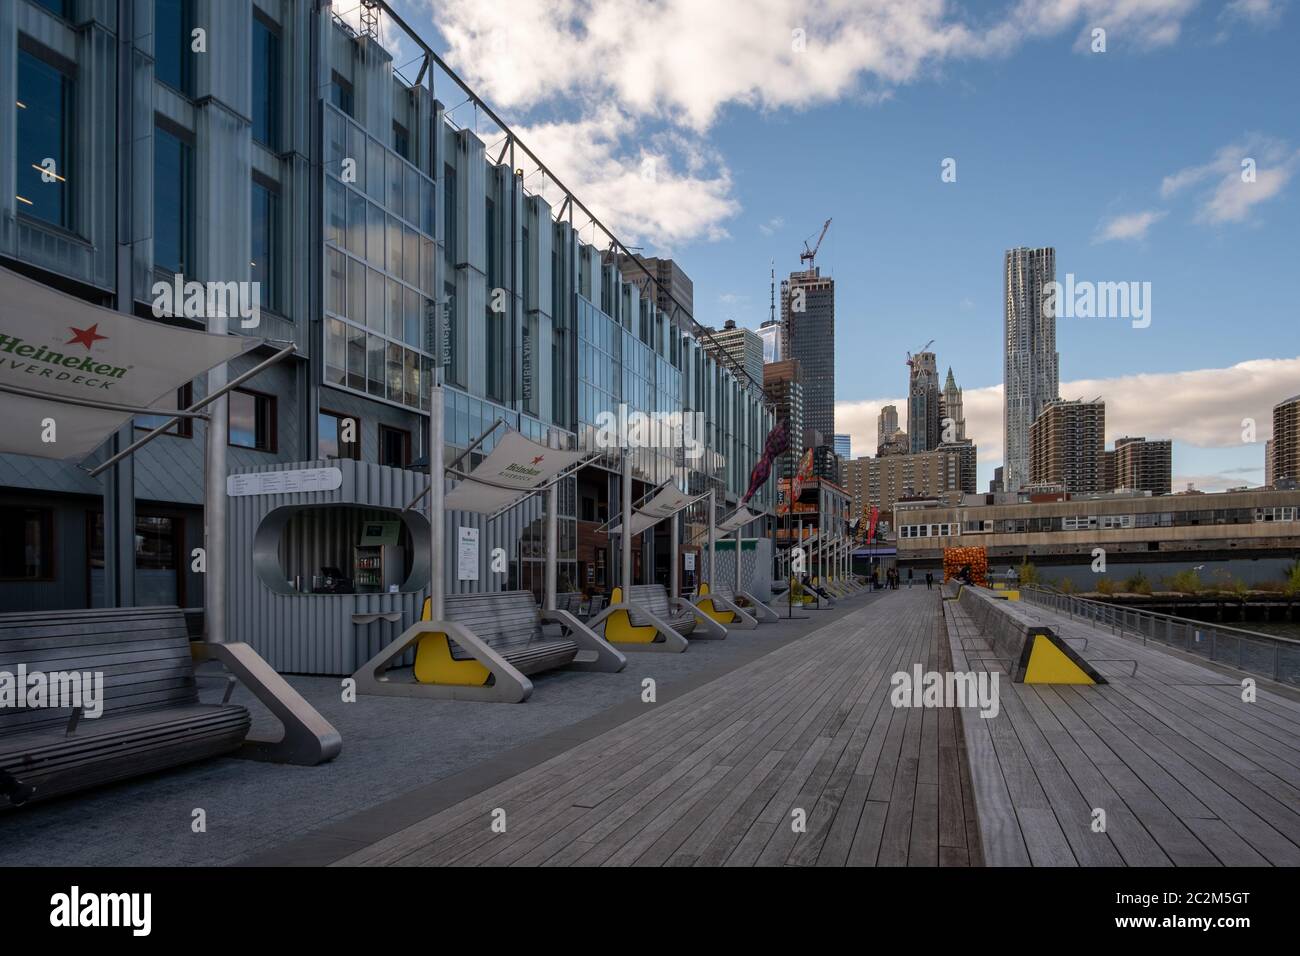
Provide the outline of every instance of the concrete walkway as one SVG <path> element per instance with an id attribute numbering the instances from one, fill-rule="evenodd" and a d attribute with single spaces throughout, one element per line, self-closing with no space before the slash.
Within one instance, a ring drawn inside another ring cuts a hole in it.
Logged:
<path id="1" fill-rule="evenodd" d="M 954 710 L 895 708 L 889 702 L 890 676 L 915 664 L 942 670 L 950 667 L 941 627 L 938 589 L 887 592 L 794 642 L 483 790 L 430 812 L 394 833 L 359 844 L 337 861 L 343 865 L 966 865 L 981 861 Z"/>

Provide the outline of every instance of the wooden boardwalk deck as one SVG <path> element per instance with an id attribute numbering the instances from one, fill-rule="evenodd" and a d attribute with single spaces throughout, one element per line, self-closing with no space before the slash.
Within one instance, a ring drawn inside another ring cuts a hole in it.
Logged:
<path id="1" fill-rule="evenodd" d="M 962 711 L 985 859 L 989 865 L 1300 865 L 1300 702 L 1260 688 L 1256 702 L 1243 703 L 1241 679 L 1028 604 L 1020 612 L 1054 629 L 1108 678 L 1105 686 L 1051 686 L 1016 684 L 1000 679 L 1001 713 L 990 720 Z M 956 669 L 998 668 L 977 630 L 957 601 L 943 604 Z M 1094 832 L 1092 821 L 1095 809 L 1105 810 L 1106 832 Z"/>
<path id="2" fill-rule="evenodd" d="M 896 708 L 889 703 L 890 676 L 919 662 L 929 671 L 951 667 L 937 588 L 895 591 L 731 673 L 343 858 L 336 865 L 979 865 L 981 858 L 957 712 L 952 710 Z M 505 832 L 493 831 L 494 811 L 504 812 Z M 799 810 L 807 822 L 801 833 L 795 825 Z"/>

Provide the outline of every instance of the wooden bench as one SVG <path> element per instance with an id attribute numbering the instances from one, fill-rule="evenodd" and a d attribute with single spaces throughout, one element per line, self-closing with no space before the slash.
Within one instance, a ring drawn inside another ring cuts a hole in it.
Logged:
<path id="1" fill-rule="evenodd" d="M 622 670 L 627 660 L 565 609 L 540 610 L 529 590 L 445 596 L 443 621 L 430 620 L 430 602 L 426 599 L 420 620 L 357 672 L 358 690 L 364 693 L 521 703 L 532 693 L 533 685 L 527 676 L 563 667 L 611 672 Z M 411 682 L 393 681 L 385 673 L 412 647 L 415 651 Z M 549 637 L 542 628 L 545 623 L 558 623 L 561 637 Z"/>
<path id="2" fill-rule="evenodd" d="M 556 608 L 567 612 L 582 620 L 583 615 L 580 613 L 584 599 L 582 592 L 563 592 L 556 595 Z"/>
<path id="3" fill-rule="evenodd" d="M 564 667 L 577 657 L 578 644 L 569 638 L 547 639 L 543 633 L 540 609 L 528 590 L 492 593 L 448 595 L 445 599 L 445 617 L 467 628 L 506 659 L 516 670 L 526 675 Z M 417 679 L 428 682 L 439 682 L 431 670 L 428 677 L 422 675 L 422 666 L 428 669 L 439 656 L 429 657 L 429 652 L 438 648 L 440 642 L 436 636 L 428 635 L 418 644 L 415 663 Z M 452 641 L 449 648 L 449 659 L 455 661 L 474 661 L 473 655 Z M 427 602 L 423 619 L 428 620 Z M 440 644 L 448 645 L 444 637 Z"/>
<path id="4" fill-rule="evenodd" d="M 650 614 L 670 624 L 674 630 L 683 636 L 689 636 L 696 628 L 696 616 L 690 609 L 680 608 L 671 608 L 666 588 L 661 585 L 633 585 L 628 588 L 628 603 L 632 605 L 630 619 L 633 626 L 642 627 L 650 625 Z"/>
<path id="5" fill-rule="evenodd" d="M 692 602 L 701 611 L 712 619 L 729 628 L 749 630 L 758 627 L 758 622 L 754 616 L 740 606 L 736 598 L 734 586 L 720 584 L 716 587 L 712 587 L 706 582 L 701 582 Z"/>
<path id="6" fill-rule="evenodd" d="M 13 613 L 0 615 L 0 670 L 16 681 L 21 667 L 31 681 L 31 675 L 81 674 L 93 698 L 96 675 L 102 680 L 102 700 L 82 699 L 82 706 L 0 706 L 0 808 L 52 797 L 239 750 L 251 726 L 250 714 L 244 707 L 227 703 L 235 682 L 233 677 L 212 675 L 227 687 L 221 703 L 202 703 L 199 697 L 184 613 L 175 606 L 119 609 Z M 100 717 L 89 715 L 102 706 Z"/>

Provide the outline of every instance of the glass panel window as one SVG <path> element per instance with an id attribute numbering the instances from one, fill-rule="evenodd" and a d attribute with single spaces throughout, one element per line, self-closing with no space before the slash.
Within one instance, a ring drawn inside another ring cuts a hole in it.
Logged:
<path id="1" fill-rule="evenodd" d="M 416 353 L 410 350 L 403 350 L 404 372 L 404 401 L 408 406 L 417 407 L 419 403 L 419 395 L 421 388 L 419 369 L 419 358 Z"/>
<path id="2" fill-rule="evenodd" d="M 279 148 L 280 138 L 280 76 L 281 72 L 280 39 L 278 32 L 259 17 L 254 16 L 252 30 L 252 55 L 253 59 L 252 92 L 253 99 L 252 132 L 254 139 L 274 150 Z"/>
<path id="3" fill-rule="evenodd" d="M 386 262 L 387 270 L 391 275 L 398 276 L 403 275 L 402 258 L 403 243 L 401 226 L 396 218 L 389 216 L 387 222 L 387 253 Z"/>
<path id="4" fill-rule="evenodd" d="M 193 55 L 191 51 L 193 23 L 193 0 L 154 0 L 154 64 L 155 78 L 187 96 L 193 95 Z"/>
<path id="5" fill-rule="evenodd" d="M 365 182 L 368 195 L 377 202 L 381 204 L 385 203 L 387 178 L 386 174 L 385 151 L 381 143 L 372 139 L 367 142 L 367 169 L 368 175 L 364 178 L 359 178 L 359 182 Z"/>
<path id="6" fill-rule="evenodd" d="M 366 249 L 367 211 L 367 202 L 362 194 L 349 189 L 347 193 L 348 218 L 347 227 L 347 250 L 358 257 L 364 258 Z"/>
<path id="7" fill-rule="evenodd" d="M 260 308 L 276 311 L 280 310 L 280 201 L 278 193 L 269 187 L 255 181 L 252 186 L 251 241 L 250 275 L 253 281 L 259 282 Z"/>
<path id="8" fill-rule="evenodd" d="M 346 257 L 335 249 L 326 249 L 327 266 L 326 285 L 326 310 L 339 315 L 346 315 Z"/>
<path id="9" fill-rule="evenodd" d="M 387 300 L 387 322 L 384 330 L 389 337 L 395 339 L 401 340 L 404 323 L 404 291 L 402 286 L 394 280 L 390 279 L 387 282 L 388 295 Z"/>
<path id="10" fill-rule="evenodd" d="M 419 239 L 418 234 L 413 228 L 405 227 L 403 231 L 403 257 L 401 278 L 413 285 L 419 283 Z"/>
<path id="11" fill-rule="evenodd" d="M 423 299 L 416 290 L 408 288 L 404 292 L 404 332 L 403 339 L 407 345 L 417 348 L 423 346 L 423 337 L 421 333 L 422 321 Z"/>
<path id="12" fill-rule="evenodd" d="M 347 386 L 358 391 L 365 392 L 367 376 L 367 336 L 365 331 L 351 326 L 345 326 L 348 338 L 347 355 Z"/>
<path id="13" fill-rule="evenodd" d="M 372 203 L 368 205 L 367 226 L 367 262 L 381 269 L 385 267 L 385 232 L 386 224 L 385 215 L 381 207 Z"/>
<path id="14" fill-rule="evenodd" d="M 51 64 L 21 48 L 18 54 L 18 84 L 16 102 L 16 196 L 19 212 L 67 229 L 73 228 L 73 207 L 70 192 L 73 120 L 73 82 L 70 76 Z"/>
<path id="15" fill-rule="evenodd" d="M 326 183 L 326 241 L 342 248 L 346 243 L 346 188 L 333 178 L 327 178 Z"/>
<path id="16" fill-rule="evenodd" d="M 325 130 L 327 171 L 333 176 L 341 177 L 343 172 L 342 162 L 346 155 L 346 121 L 336 111 L 326 109 L 325 114 L 326 132 Z"/>
<path id="17" fill-rule="evenodd" d="M 330 89 L 330 103 L 349 116 L 354 116 L 354 101 L 352 84 L 345 78 L 336 72 L 332 71 Z M 358 157 L 358 165 L 361 166 L 361 161 Z"/>
<path id="18" fill-rule="evenodd" d="M 403 172 L 404 166 L 399 157 L 390 153 L 387 157 L 387 206 L 390 211 L 401 214 L 404 209 L 404 183 Z"/>
<path id="19" fill-rule="evenodd" d="M 387 398 L 392 401 L 399 402 L 404 401 L 404 367 L 403 350 L 400 345 L 389 342 L 386 346 L 387 361 L 386 368 L 387 390 Z"/>
<path id="20" fill-rule="evenodd" d="M 276 448 L 276 400 L 273 396 L 236 389 L 229 393 L 229 409 L 228 440 L 230 445 L 263 451 L 274 452 Z"/>
<path id="21" fill-rule="evenodd" d="M 321 409 L 318 420 L 318 430 L 319 434 L 318 451 L 319 457 L 327 459 L 349 458 L 358 461 L 361 457 L 361 425 L 356 416 L 347 416 Z"/>
<path id="22" fill-rule="evenodd" d="M 366 268 L 360 261 L 353 259 L 348 259 L 348 311 L 347 316 L 350 320 L 359 325 L 364 325 L 366 321 Z"/>
<path id="23" fill-rule="evenodd" d="M 344 323 L 340 320 L 332 317 L 326 319 L 326 367 L 325 380 L 332 384 L 345 384 L 347 355 Z"/>
<path id="24" fill-rule="evenodd" d="M 172 273 L 187 274 L 193 267 L 193 152 L 189 145 L 165 129 L 156 126 L 154 138 L 154 262 L 156 267 Z"/>
<path id="25" fill-rule="evenodd" d="M 385 328 L 386 292 L 388 279 L 380 273 L 374 270 L 368 270 L 367 283 L 367 299 L 365 319 L 365 323 L 372 331 L 383 332 Z"/>
<path id="26" fill-rule="evenodd" d="M 369 335 L 367 339 L 367 389 L 370 394 L 382 398 L 386 396 L 385 364 L 386 344 L 383 339 L 375 335 Z"/>
<path id="27" fill-rule="evenodd" d="M 54 565 L 53 514 L 50 509 L 18 507 L 8 505 L 0 507 L 0 579 L 33 581 L 54 579 Z"/>
<path id="28" fill-rule="evenodd" d="M 405 203 L 403 216 L 411 223 L 418 225 L 421 220 L 420 211 L 421 195 L 420 191 L 421 177 L 414 167 L 409 165 L 404 165 L 404 197 Z"/>

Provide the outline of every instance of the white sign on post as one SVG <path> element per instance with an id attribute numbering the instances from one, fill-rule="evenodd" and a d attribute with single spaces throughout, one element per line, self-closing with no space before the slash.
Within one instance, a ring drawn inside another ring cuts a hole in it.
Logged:
<path id="1" fill-rule="evenodd" d="M 479 529 L 474 528 L 458 527 L 457 559 L 458 563 L 458 581 L 479 581 Z"/>
<path id="2" fill-rule="evenodd" d="M 696 556 L 694 552 L 688 552 L 684 554 L 684 569 L 687 571 L 695 571 L 695 562 Z"/>

